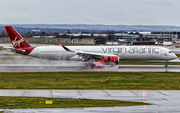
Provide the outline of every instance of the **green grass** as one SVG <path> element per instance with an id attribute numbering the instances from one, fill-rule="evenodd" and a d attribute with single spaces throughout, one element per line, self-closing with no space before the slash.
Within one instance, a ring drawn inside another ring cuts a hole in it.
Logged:
<path id="1" fill-rule="evenodd" d="M 0 97 L 0 100 L 2 100 L 2 103 L 0 103 L 0 109 L 4 109 L 21 108 L 58 108 L 81 107 L 99 107 L 116 106 L 127 106 L 144 105 L 149 105 L 151 104 L 140 102 L 123 101 L 109 100 L 98 100 L 88 99 L 70 100 L 57 100 L 53 98 L 34 97 L 33 97 Z M 44 102 L 47 101 L 51 101 L 54 103 L 50 104 L 39 104 L 39 102 Z M 12 100 L 12 104 L 11 102 Z"/>
<path id="2" fill-rule="evenodd" d="M 0 73 L 0 89 L 111 89 L 142 90 L 179 90 L 180 88 L 180 73 L 175 73 L 166 72 L 162 73 L 158 72 L 34 72 L 30 73 Z M 109 82 L 107 83 L 106 79 L 109 79 Z M 54 79 L 58 79 L 58 81 L 54 81 Z M 117 81 L 114 80 L 117 79 Z M 103 83 L 100 82 L 103 81 Z"/>
<path id="3" fill-rule="evenodd" d="M 177 57 L 180 57 L 180 54 L 176 54 Z"/>

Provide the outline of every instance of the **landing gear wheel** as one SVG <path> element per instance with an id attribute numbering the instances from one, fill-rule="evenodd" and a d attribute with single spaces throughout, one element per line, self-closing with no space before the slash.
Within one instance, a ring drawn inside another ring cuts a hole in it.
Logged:
<path id="1" fill-rule="evenodd" d="M 96 65 L 92 63 L 88 63 L 84 65 L 86 65 L 86 68 L 91 68 L 92 69 L 96 67 Z"/>
<path id="2" fill-rule="evenodd" d="M 165 63 L 165 67 L 168 67 L 167 63 L 166 65 Z"/>
<path id="3" fill-rule="evenodd" d="M 168 63 L 167 65 L 168 61 L 166 61 L 165 67 L 168 67 Z"/>

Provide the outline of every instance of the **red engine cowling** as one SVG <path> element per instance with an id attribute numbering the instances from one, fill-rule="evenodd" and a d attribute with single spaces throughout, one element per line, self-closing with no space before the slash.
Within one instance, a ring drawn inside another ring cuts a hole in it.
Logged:
<path id="1" fill-rule="evenodd" d="M 114 64 L 118 65 L 119 63 L 119 57 L 115 56 L 109 56 L 107 57 L 103 57 L 102 60 L 103 64 L 110 65 L 110 64 Z"/>

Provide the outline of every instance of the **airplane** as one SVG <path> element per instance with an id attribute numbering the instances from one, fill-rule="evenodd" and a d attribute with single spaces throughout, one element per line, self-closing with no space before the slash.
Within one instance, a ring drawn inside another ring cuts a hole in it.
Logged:
<path id="1" fill-rule="evenodd" d="M 11 41 L 14 48 L 8 48 L 7 50 L 21 54 L 43 59 L 54 60 L 74 60 L 87 62 L 88 66 L 92 67 L 96 66 L 95 63 L 100 63 L 103 65 L 118 65 L 120 60 L 157 60 L 166 61 L 165 67 L 168 67 L 168 61 L 171 60 L 176 59 L 177 57 L 173 52 L 166 48 L 155 46 L 104 46 L 64 46 L 58 43 L 57 42 L 57 46 L 53 45 L 49 46 L 40 46 L 34 47 L 30 46 L 28 42 L 11 26 L 4 26 Z"/>

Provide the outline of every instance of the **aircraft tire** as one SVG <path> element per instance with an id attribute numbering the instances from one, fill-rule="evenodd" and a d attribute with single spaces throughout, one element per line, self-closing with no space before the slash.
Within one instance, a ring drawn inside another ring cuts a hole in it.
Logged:
<path id="1" fill-rule="evenodd" d="M 165 67 L 168 67 L 167 63 L 166 65 L 165 63 Z"/>

